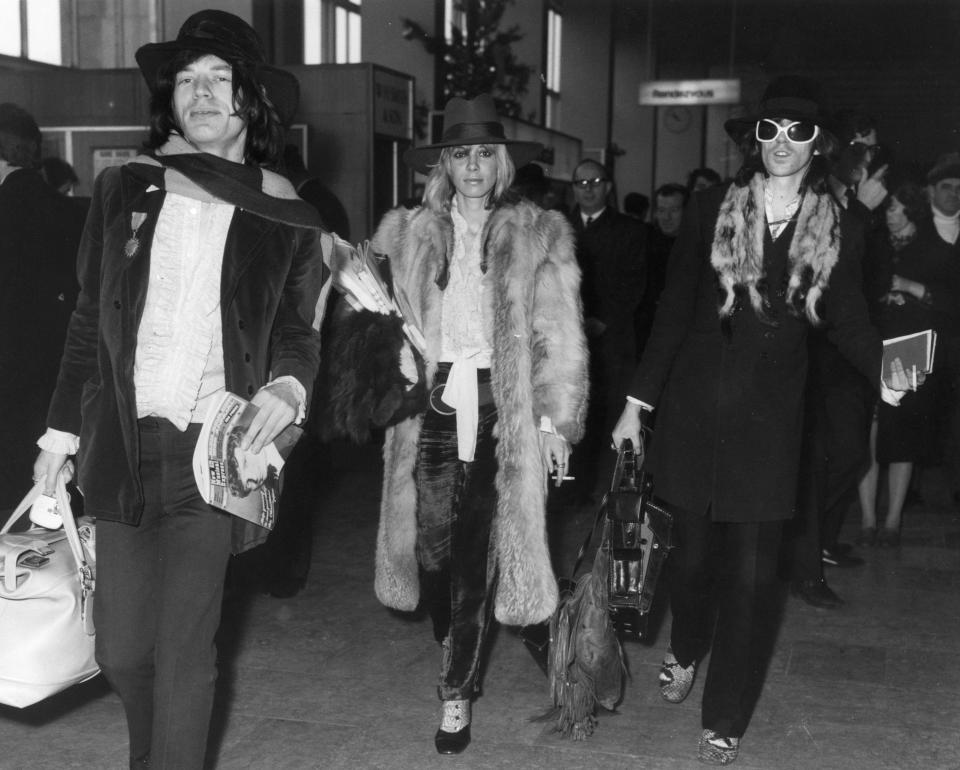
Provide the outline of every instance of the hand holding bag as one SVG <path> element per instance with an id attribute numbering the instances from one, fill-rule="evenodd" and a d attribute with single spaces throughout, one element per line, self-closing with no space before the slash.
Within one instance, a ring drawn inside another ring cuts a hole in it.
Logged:
<path id="1" fill-rule="evenodd" d="M 668 505 L 653 496 L 653 483 L 649 476 L 641 473 L 644 456 L 643 443 L 635 452 L 631 441 L 625 439 L 619 447 L 617 463 L 608 495 L 603 530 L 602 548 L 609 556 L 608 582 L 610 619 L 623 637 L 642 638 L 646 636 L 646 627 L 660 571 L 672 543 L 673 512 Z"/>
<path id="2" fill-rule="evenodd" d="M 95 561 L 95 535 L 93 522 L 82 518 L 79 527 L 72 514 L 66 486 L 69 471 L 61 470 L 56 483 L 56 499 L 64 528 L 57 530 L 35 528 L 15 533 L 9 531 L 43 492 L 42 484 L 35 485 L 15 510 L 0 531 L 0 703 L 21 708 L 31 705 L 51 695 L 95 676 L 99 671 L 94 656 L 94 632 L 92 614 Z"/>

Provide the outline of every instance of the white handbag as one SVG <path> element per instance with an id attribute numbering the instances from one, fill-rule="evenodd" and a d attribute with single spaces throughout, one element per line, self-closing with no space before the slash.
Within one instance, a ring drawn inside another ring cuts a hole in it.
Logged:
<path id="1" fill-rule="evenodd" d="M 35 528 L 15 533 L 9 531 L 43 492 L 41 484 L 35 485 L 0 530 L 0 703 L 21 708 L 31 705 L 73 685 L 91 678 L 99 672 L 94 656 L 95 639 L 92 615 L 95 562 L 95 529 L 92 520 L 83 517 L 78 524 L 73 517 L 66 488 L 67 471 L 61 471 L 56 483 L 56 500 L 64 526 L 58 530 Z"/>

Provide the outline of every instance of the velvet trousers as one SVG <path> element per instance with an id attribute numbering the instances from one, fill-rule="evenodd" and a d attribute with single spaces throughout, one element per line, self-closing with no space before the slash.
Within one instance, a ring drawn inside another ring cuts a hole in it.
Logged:
<path id="1" fill-rule="evenodd" d="M 149 755 L 152 769 L 195 770 L 203 768 L 217 672 L 214 636 L 219 625 L 225 573 L 231 549 L 232 517 L 205 504 L 193 479 L 192 456 L 200 426 L 192 425 L 184 433 L 165 420 L 149 418 L 140 420 L 141 469 L 145 506 L 138 526 L 100 520 L 97 524 L 97 587 L 94 609 L 98 663 L 123 704 L 128 724 L 131 760 Z"/>
<path id="2" fill-rule="evenodd" d="M 438 691 L 441 700 L 470 699 L 478 690 L 481 661 L 492 612 L 496 560 L 491 555 L 491 533 L 496 504 L 495 478 L 497 469 L 493 431 L 497 416 L 495 406 L 480 406 L 477 444 L 474 461 L 464 462 L 458 458 L 456 415 L 441 415 L 431 409 L 426 413 L 421 431 L 416 475 L 418 494 L 418 518 L 417 551 L 423 599 L 432 619 L 435 637 L 443 645 Z"/>
<path id="3" fill-rule="evenodd" d="M 702 702 L 702 727 L 728 737 L 741 737 L 745 731 L 766 670 L 780 612 L 779 586 L 776 574 L 782 522 L 717 523 L 708 516 L 683 512 L 675 518 L 677 545 L 671 552 L 668 561 L 672 615 L 671 647 L 679 663 L 687 667 L 711 651 Z"/>

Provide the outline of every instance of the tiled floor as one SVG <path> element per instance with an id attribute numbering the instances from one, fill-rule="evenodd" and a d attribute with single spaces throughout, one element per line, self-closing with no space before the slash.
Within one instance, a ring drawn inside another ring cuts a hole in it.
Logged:
<path id="1" fill-rule="evenodd" d="M 314 567 L 306 590 L 286 601 L 258 595 L 228 603 L 223 629 L 222 667 L 213 742 L 217 768 L 234 770 L 497 768 L 591 769 L 648 768 L 671 770 L 695 767 L 702 676 L 685 704 L 670 705 L 660 700 L 655 683 L 670 617 L 661 617 L 650 643 L 626 645 L 632 677 L 617 714 L 602 714 L 597 732 L 583 743 L 563 740 L 532 719 L 549 705 L 545 679 L 511 628 L 498 628 L 490 654 L 482 697 L 474 706 L 473 743 L 462 757 L 438 757 L 431 744 L 438 711 L 434 685 L 439 655 L 426 621 L 399 616 L 380 607 L 372 592 L 372 564 L 378 495 L 379 460 L 373 448 L 337 452 L 318 509 Z M 950 505 L 937 469 L 924 475 L 925 504 L 905 512 L 903 544 L 899 550 L 869 550 L 863 567 L 828 571 L 829 582 L 848 603 L 834 612 L 815 609 L 789 597 L 766 683 L 736 766 L 753 770 L 884 770 L 960 768 L 960 518 Z M 119 702 L 98 679 L 28 710 L 0 709 L 0 768 L 40 770 L 47 768 L 125 768 L 125 730 Z M 564 563 L 569 564 L 588 516 L 569 512 L 551 519 Z M 857 528 L 853 509 L 846 534 L 849 538 Z"/>

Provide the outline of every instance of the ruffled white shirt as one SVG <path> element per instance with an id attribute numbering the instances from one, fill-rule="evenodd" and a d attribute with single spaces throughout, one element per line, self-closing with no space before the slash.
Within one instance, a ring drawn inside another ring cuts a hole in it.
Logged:
<path id="1" fill-rule="evenodd" d="M 229 204 L 203 202 L 168 192 L 158 219 L 152 243 L 149 286 L 137 337 L 134 379 L 138 417 L 153 416 L 166 418 L 182 431 L 192 422 L 202 422 L 212 401 L 225 390 L 220 303 L 221 266 L 226 239 L 235 208 Z"/>
<path id="2" fill-rule="evenodd" d="M 441 308 L 441 361 L 452 363 L 442 400 L 457 410 L 458 457 L 467 462 L 474 460 L 477 436 L 478 408 L 477 370 L 490 367 L 493 349 L 493 305 L 490 282 L 481 269 L 482 251 L 482 226 L 472 234 L 454 199 L 451 206 L 451 215 L 454 227 L 454 246 L 449 265 L 449 281 L 443 292 Z"/>

